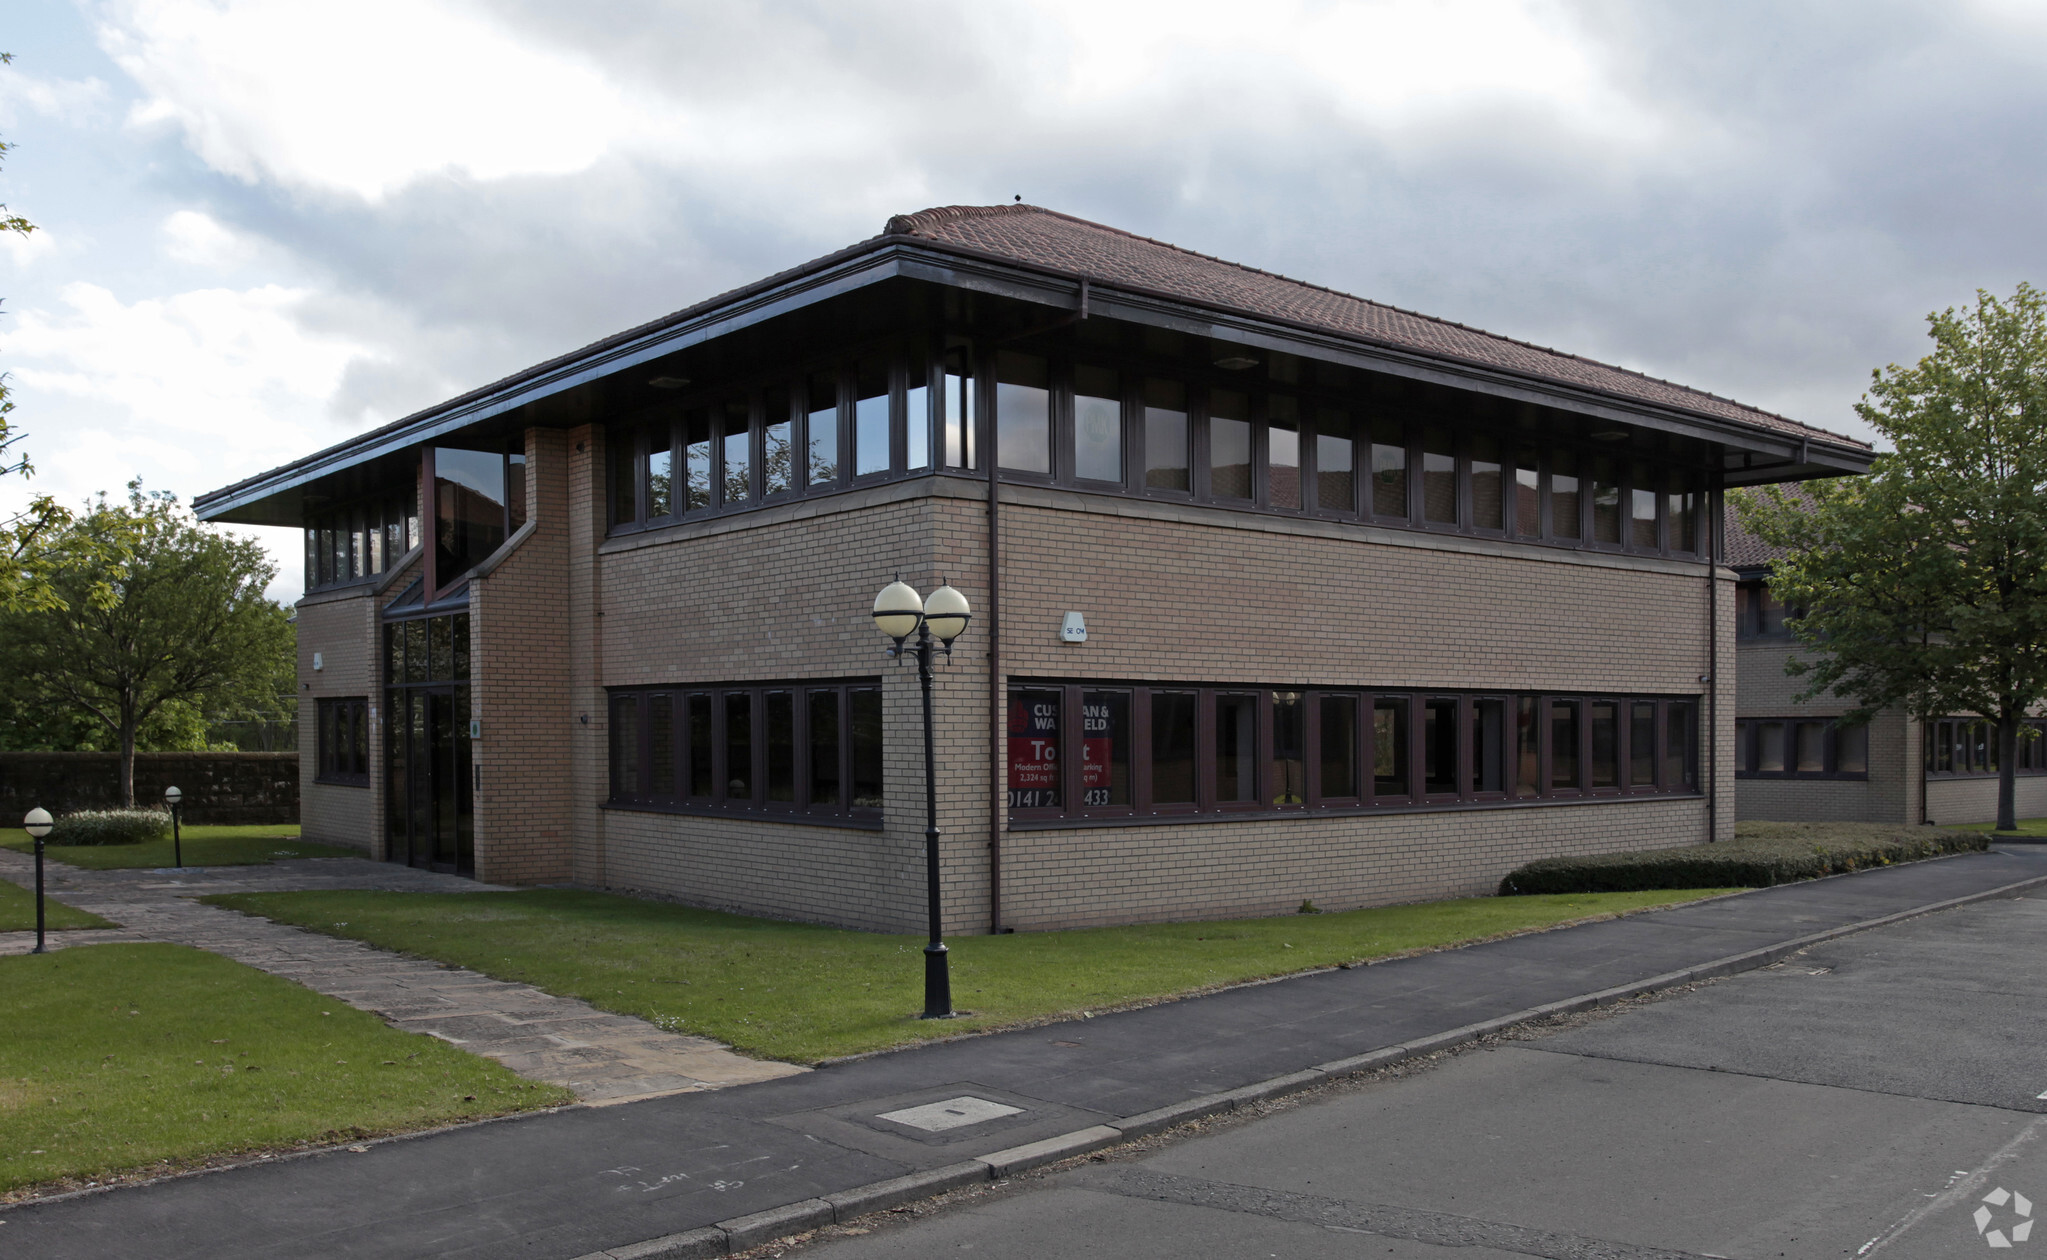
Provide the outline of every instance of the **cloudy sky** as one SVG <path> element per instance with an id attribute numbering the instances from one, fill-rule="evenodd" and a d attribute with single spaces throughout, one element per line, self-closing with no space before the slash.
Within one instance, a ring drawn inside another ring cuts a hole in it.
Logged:
<path id="1" fill-rule="evenodd" d="M 2041 138 L 2047 135 L 2047 5 L 2016 0 L 1659 3 L 1018 0 L 765 0 L 751 4 L 640 0 L 569 6 L 550 0 L 11 0 L 0 23 L 0 136 L 16 145 L 0 175 L 0 198 L 43 230 L 0 244 L 0 350 L 43 489 L 73 501 L 136 477 L 188 499 L 549 356 L 875 233 L 892 212 L 1014 197 L 1272 270 L 1645 371 L 1865 437 L 1852 409 L 1873 367 L 1923 354 L 1925 312 L 2047 276 Z M 280 559 L 279 597 L 298 593 L 297 539 L 263 530 Z M 3 479 L 0 511 L 21 502 L 19 478 Z"/>

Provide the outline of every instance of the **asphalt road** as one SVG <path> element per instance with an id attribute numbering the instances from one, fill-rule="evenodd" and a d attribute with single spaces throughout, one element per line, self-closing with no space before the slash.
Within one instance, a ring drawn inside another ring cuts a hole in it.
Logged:
<path id="1" fill-rule="evenodd" d="M 925 1257 L 1342 1257 L 1603 1260 L 1689 1257 L 1927 1259 L 2047 1252 L 2047 1224 L 2025 1230 L 2047 1207 L 2047 899 L 2037 896 L 1972 905 L 1825 944 L 1773 967 L 1578 1021 L 1563 1031 L 1466 1051 L 1402 1077 L 1332 1087 L 1261 1119 L 995 1187 L 927 1215 L 862 1222 L 866 1235 L 821 1238 L 801 1251 L 807 1260 Z"/>

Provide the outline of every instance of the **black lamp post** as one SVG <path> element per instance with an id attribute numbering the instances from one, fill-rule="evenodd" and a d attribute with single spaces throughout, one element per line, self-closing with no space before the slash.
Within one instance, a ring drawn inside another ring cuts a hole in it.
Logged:
<path id="1" fill-rule="evenodd" d="M 175 786 L 168 786 L 164 793 L 164 798 L 168 806 L 173 824 L 174 838 L 174 862 L 176 867 L 182 871 L 180 815 L 181 790 Z"/>
<path id="2" fill-rule="evenodd" d="M 45 915 L 44 860 L 45 838 L 53 828 L 53 818 L 45 808 L 33 808 L 24 818 L 23 827 L 34 840 L 36 912 L 36 945 L 31 953 L 40 954 L 45 953 Z"/>
<path id="3" fill-rule="evenodd" d="M 929 942 L 925 949 L 925 1004 L 922 1018 L 939 1019 L 952 1017 L 947 947 L 942 940 L 939 840 L 936 813 L 935 752 L 933 718 L 933 656 L 940 650 L 950 657 L 953 641 L 964 631 L 972 615 L 966 598 L 946 583 L 925 600 L 899 578 L 878 594 L 872 611 L 876 626 L 896 643 L 887 653 L 899 661 L 905 653 L 904 642 L 913 632 L 918 638 L 914 648 L 922 693 L 926 802 L 926 851 Z"/>

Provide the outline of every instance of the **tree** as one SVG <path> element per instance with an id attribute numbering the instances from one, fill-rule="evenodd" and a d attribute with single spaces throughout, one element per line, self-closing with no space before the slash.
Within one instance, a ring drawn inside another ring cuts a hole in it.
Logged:
<path id="1" fill-rule="evenodd" d="M 1867 477 L 1804 486 L 1804 501 L 1777 489 L 1743 497 L 1739 507 L 1750 532 L 1788 552 L 1772 565 L 1771 590 L 1787 604 L 1808 610 L 1787 623 L 1811 656 L 1787 667 L 1811 679 L 1800 700 L 1830 692 L 1859 702 L 1849 720 L 1866 720 L 1881 708 L 1902 707 L 1921 720 L 1968 712 L 1995 722 L 1999 735 L 1998 830 L 2015 828 L 2015 754 L 2024 718 L 2047 694 L 2047 295 L 2023 283 L 2008 302 L 1979 290 L 1974 310 L 1938 312 L 1927 317 L 1934 350 L 1914 366 L 1881 368 L 1856 411 L 1896 447 L 1876 458 Z"/>
<path id="2" fill-rule="evenodd" d="M 192 727 L 204 743 L 204 714 L 210 701 L 233 702 L 252 687 L 272 686 L 279 660 L 294 650 L 287 611 L 267 598 L 264 591 L 277 572 L 258 544 L 199 525 L 173 496 L 145 493 L 133 482 L 125 505 L 102 496 L 64 530 L 133 540 L 115 559 L 91 547 L 71 548 L 59 537 L 49 580 L 63 607 L 54 610 L 8 614 L 0 630 L 35 703 L 84 714 L 120 753 L 119 785 L 124 802 L 133 805 L 133 756 L 146 730 Z M 111 594 L 103 601 L 92 594 L 102 588 Z"/>

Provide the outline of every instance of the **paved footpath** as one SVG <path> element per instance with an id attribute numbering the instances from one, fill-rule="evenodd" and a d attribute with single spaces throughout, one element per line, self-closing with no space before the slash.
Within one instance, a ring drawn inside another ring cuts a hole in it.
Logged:
<path id="1" fill-rule="evenodd" d="M 2024 848 L 1894 867 L 1352 969 L 1327 971 L 1158 1006 L 876 1056 L 742 1088 L 681 1094 L 603 1108 L 575 1108 L 195 1176 L 9 1208 L 2 1227 L 7 1260 L 133 1255 L 145 1240 L 151 1257 L 633 1257 L 712 1255 L 1023 1168 L 1463 1041 L 1516 1021 L 1775 961 L 1819 937 L 2047 883 L 2047 849 Z"/>
<path id="2" fill-rule="evenodd" d="M 202 948 L 288 979 L 382 1017 L 400 1029 L 432 1035 L 502 1063 L 528 1079 L 566 1086 L 586 1103 L 613 1103 L 773 1079 L 804 1070 L 788 1064 L 749 1059 L 710 1039 L 668 1032 L 644 1021 L 442 963 L 408 957 L 200 903 L 194 898 L 221 893 L 340 889 L 446 892 L 509 891 L 467 879 L 365 860 L 322 859 L 163 871 L 90 871 L 46 862 L 46 888 L 54 898 L 122 925 L 116 930 L 73 930 L 46 934 L 56 947 L 118 941 L 163 941 Z M 0 848 L 0 877 L 33 887 L 33 859 Z M 0 954 L 29 952 L 34 933 L 0 933 Z"/>

